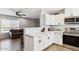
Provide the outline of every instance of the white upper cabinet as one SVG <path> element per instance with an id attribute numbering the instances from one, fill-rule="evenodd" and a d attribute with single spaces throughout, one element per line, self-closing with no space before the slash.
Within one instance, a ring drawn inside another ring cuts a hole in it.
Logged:
<path id="1" fill-rule="evenodd" d="M 64 14 L 58 14 L 60 15 L 55 15 L 55 22 L 56 24 L 54 25 L 64 25 L 65 24 L 64 21 Z"/>
<path id="2" fill-rule="evenodd" d="M 45 25 L 64 25 L 64 14 L 52 15 L 48 14 L 44 12 L 42 12 L 41 15 L 40 22 L 40 26 Z"/>
<path id="3" fill-rule="evenodd" d="M 60 15 L 46 15 L 46 25 L 64 25 L 64 15 L 62 14 L 58 14 Z"/>
<path id="4" fill-rule="evenodd" d="M 50 15 L 46 14 L 46 20 L 45 25 L 55 25 L 56 24 L 56 20 L 55 22 L 56 19 L 56 16 L 52 15 Z"/>
<path id="5" fill-rule="evenodd" d="M 65 8 L 65 17 L 68 17 L 72 15 L 72 13 L 71 9 L 67 8 L 66 10 Z"/>
<path id="6" fill-rule="evenodd" d="M 66 9 L 65 10 L 65 17 L 70 17 L 75 16 L 79 16 L 79 8 L 68 8 Z"/>
<path id="7" fill-rule="evenodd" d="M 73 16 L 79 16 L 79 8 L 74 8 L 73 11 Z"/>

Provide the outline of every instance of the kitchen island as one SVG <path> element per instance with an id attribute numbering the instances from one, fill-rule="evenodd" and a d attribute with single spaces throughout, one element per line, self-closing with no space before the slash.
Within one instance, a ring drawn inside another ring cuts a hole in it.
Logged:
<path id="1" fill-rule="evenodd" d="M 31 28 L 33 29 L 29 28 L 25 28 L 24 31 L 24 51 L 42 51 L 43 50 L 54 43 L 58 44 L 63 45 L 62 41 L 63 43 L 62 39 L 63 41 L 62 36 L 63 36 L 62 31 L 52 31 L 42 32 L 41 33 L 40 28 Z"/>

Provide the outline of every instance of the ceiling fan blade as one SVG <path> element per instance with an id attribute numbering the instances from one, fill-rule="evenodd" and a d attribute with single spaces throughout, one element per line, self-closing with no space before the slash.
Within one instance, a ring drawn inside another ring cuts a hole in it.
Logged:
<path id="1" fill-rule="evenodd" d="M 18 10 L 10 9 L 9 10 L 16 12 Z"/>

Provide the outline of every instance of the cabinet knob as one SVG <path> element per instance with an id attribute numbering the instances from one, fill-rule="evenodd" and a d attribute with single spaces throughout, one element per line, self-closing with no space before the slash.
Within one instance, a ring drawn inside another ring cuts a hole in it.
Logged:
<path id="1" fill-rule="evenodd" d="M 40 43 L 41 43 L 41 40 L 37 41 Z"/>
<path id="2" fill-rule="evenodd" d="M 50 37 L 46 38 L 49 39 L 50 39 Z"/>

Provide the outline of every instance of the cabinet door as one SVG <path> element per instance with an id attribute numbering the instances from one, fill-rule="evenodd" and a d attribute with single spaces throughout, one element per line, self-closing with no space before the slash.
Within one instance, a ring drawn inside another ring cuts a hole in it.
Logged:
<path id="1" fill-rule="evenodd" d="M 64 14 L 60 14 L 56 17 L 57 19 L 56 18 L 57 21 L 57 25 L 64 25 Z"/>
<path id="2" fill-rule="evenodd" d="M 70 16 L 69 12 L 70 14 L 69 9 L 70 8 L 66 8 L 65 11 L 65 17 L 69 17 Z"/>
<path id="3" fill-rule="evenodd" d="M 73 12 L 73 16 L 79 16 L 79 8 L 74 8 L 72 10 Z"/>
<path id="4" fill-rule="evenodd" d="M 52 24 L 51 23 L 50 15 L 47 14 L 46 16 L 46 20 L 45 24 L 48 25 Z"/>
<path id="5" fill-rule="evenodd" d="M 45 36 L 45 46 L 47 47 L 51 45 L 51 43 L 52 45 L 54 41 L 53 37 L 53 33 L 46 33 Z"/>
<path id="6" fill-rule="evenodd" d="M 63 43 L 63 36 L 62 32 L 60 33 L 58 33 L 57 36 L 57 44 L 62 45 Z"/>
<path id="7" fill-rule="evenodd" d="M 69 17 L 74 15 L 73 14 L 72 8 L 66 8 L 65 11 L 65 17 Z"/>
<path id="8" fill-rule="evenodd" d="M 43 34 L 40 39 L 39 37 L 38 44 L 39 42 L 39 50 L 42 50 L 46 48 L 45 45 L 45 39 Z"/>
<path id="9" fill-rule="evenodd" d="M 25 34 L 24 35 L 24 51 L 33 51 L 34 49 L 34 38 Z"/>
<path id="10" fill-rule="evenodd" d="M 57 36 L 57 32 L 54 32 L 54 37 L 53 35 L 54 39 L 54 43 L 57 44 L 57 38 L 58 40 Z"/>
<path id="11" fill-rule="evenodd" d="M 55 19 L 56 18 L 55 15 L 46 15 L 46 25 L 55 25 L 56 22 Z"/>
<path id="12" fill-rule="evenodd" d="M 44 49 L 45 47 L 45 40 L 43 35 L 41 34 L 39 35 L 38 35 L 36 39 L 34 41 L 34 50 L 38 50 L 39 51 Z"/>
<path id="13" fill-rule="evenodd" d="M 50 18 L 51 21 L 50 22 L 51 24 L 49 25 L 55 25 L 56 23 L 56 16 L 55 15 L 51 15 Z"/>
<path id="14" fill-rule="evenodd" d="M 62 34 L 63 36 L 62 32 L 54 32 L 54 43 L 61 45 L 62 45 L 63 40 L 62 42 L 63 38 Z"/>
<path id="15" fill-rule="evenodd" d="M 39 36 L 35 36 L 37 37 L 34 37 L 34 51 L 39 51 L 39 40 L 40 40 Z"/>
<path id="16" fill-rule="evenodd" d="M 77 16 L 79 16 L 79 8 L 69 8 L 65 9 L 65 17 Z"/>

